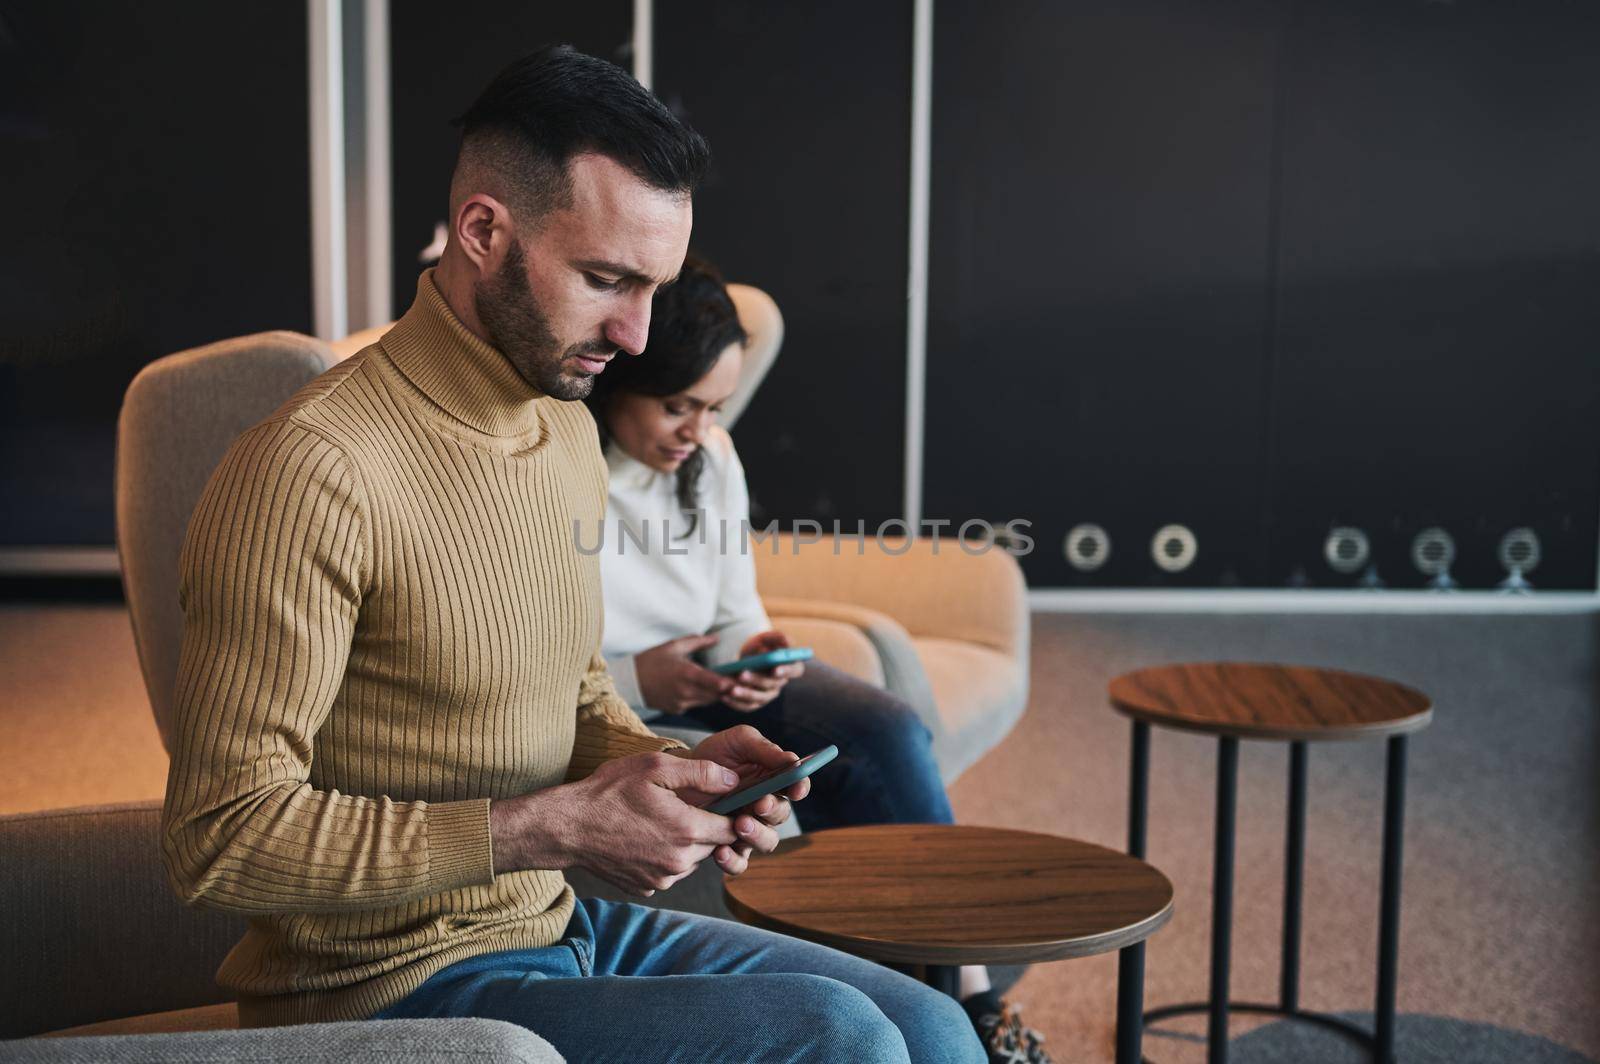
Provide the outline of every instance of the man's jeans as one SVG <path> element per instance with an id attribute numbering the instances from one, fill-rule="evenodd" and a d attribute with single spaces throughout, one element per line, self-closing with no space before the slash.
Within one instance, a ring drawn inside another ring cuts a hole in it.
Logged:
<path id="1" fill-rule="evenodd" d="M 676 720 L 720 730 L 740 724 L 752 724 L 772 741 L 803 756 L 829 743 L 839 746 L 839 759 L 817 772 L 809 797 L 794 806 L 794 814 L 805 830 L 873 823 L 952 823 L 953 817 L 931 749 L 931 736 L 915 710 L 898 697 L 824 664 L 808 661 L 803 675 L 787 684 L 773 701 L 753 712 L 742 712 L 720 704 L 692 709 Z"/>
<path id="2" fill-rule="evenodd" d="M 981 1062 L 986 1059 L 969 1018 L 953 1000 L 902 974 L 834 950 L 727 921 L 599 899 L 580 899 L 562 941 L 543 949 L 501 952 L 471 958 L 438 972 L 406 998 L 372 1018 L 480 1017 L 516 1022 L 551 1042 L 569 1061 L 817 1062 Z"/>

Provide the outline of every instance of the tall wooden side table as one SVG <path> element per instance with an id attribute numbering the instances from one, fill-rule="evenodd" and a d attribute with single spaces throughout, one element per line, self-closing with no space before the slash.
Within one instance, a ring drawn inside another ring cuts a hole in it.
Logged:
<path id="1" fill-rule="evenodd" d="M 1424 693 L 1389 680 L 1326 669 L 1250 663 L 1192 663 L 1144 669 L 1118 677 L 1109 685 L 1112 706 L 1133 720 L 1128 851 L 1139 859 L 1145 856 L 1150 732 L 1151 724 L 1218 736 L 1210 998 L 1207 1002 L 1168 1006 L 1145 1013 L 1147 1022 L 1191 1012 L 1208 1011 L 1208 1064 L 1223 1064 L 1227 1059 L 1229 1010 L 1274 1014 L 1326 1026 L 1369 1046 L 1380 1064 L 1393 1062 L 1406 768 L 1408 736 L 1431 722 L 1432 703 Z M 1307 745 L 1311 741 L 1387 738 L 1375 1031 L 1371 1033 L 1345 1020 L 1299 1008 L 1299 956 L 1305 840 Z M 1279 1000 L 1276 1004 L 1231 1002 L 1229 995 L 1238 744 L 1240 739 L 1285 740 L 1290 744 L 1283 929 Z"/>
<path id="2" fill-rule="evenodd" d="M 1173 888 L 1164 875 L 1140 859 L 1090 843 L 1037 833 L 960 825 L 876 825 L 825 830 L 784 840 L 772 854 L 753 860 L 745 874 L 724 880 L 727 907 L 741 921 L 819 943 L 879 962 L 923 966 L 931 983 L 954 995 L 956 965 L 1030 963 L 1119 951 L 1116 1053 L 1117 1064 L 1134 1064 L 1141 1059 L 1144 940 L 1170 920 Z"/>

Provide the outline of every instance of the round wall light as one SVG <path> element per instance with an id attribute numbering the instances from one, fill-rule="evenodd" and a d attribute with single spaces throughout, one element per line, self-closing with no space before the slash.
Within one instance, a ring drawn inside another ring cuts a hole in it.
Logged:
<path id="1" fill-rule="evenodd" d="M 1369 538 L 1365 532 L 1356 527 L 1340 526 L 1330 530 L 1324 544 L 1324 556 L 1327 563 L 1334 571 L 1347 575 L 1359 572 L 1371 558 L 1371 547 Z"/>
<path id="2" fill-rule="evenodd" d="M 1182 572 L 1192 565 L 1197 555 L 1197 539 L 1190 529 L 1180 524 L 1169 524 L 1159 529 L 1151 540 L 1151 555 L 1156 565 L 1164 571 L 1170 573 Z"/>
<path id="3" fill-rule="evenodd" d="M 1093 523 L 1082 523 L 1072 528 L 1065 539 L 1063 548 L 1066 559 L 1076 570 L 1083 572 L 1093 572 L 1103 567 L 1109 558 L 1111 550 L 1111 540 L 1104 528 Z"/>
<path id="4" fill-rule="evenodd" d="M 1523 527 L 1509 530 L 1501 539 L 1497 549 L 1497 556 L 1503 568 L 1507 569 L 1508 577 L 1498 585 L 1501 590 L 1516 593 L 1527 593 L 1533 590 L 1532 584 L 1526 580 L 1526 575 L 1538 568 L 1542 555 L 1541 543 L 1537 534 L 1532 528 Z"/>
<path id="5" fill-rule="evenodd" d="M 1459 586 L 1450 575 L 1449 570 L 1456 557 L 1456 545 L 1452 536 L 1444 528 L 1434 527 L 1420 531 L 1414 538 L 1411 547 L 1411 558 L 1416 569 L 1425 576 L 1431 577 L 1427 587 L 1436 590 L 1454 590 Z"/>

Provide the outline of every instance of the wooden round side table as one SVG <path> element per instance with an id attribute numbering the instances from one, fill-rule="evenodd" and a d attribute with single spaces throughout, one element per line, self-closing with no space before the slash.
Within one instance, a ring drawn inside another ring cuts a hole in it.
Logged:
<path id="1" fill-rule="evenodd" d="M 1165 875 L 1138 858 L 1085 842 L 1038 833 L 960 825 L 875 825 L 824 830 L 784 840 L 772 854 L 753 860 L 744 875 L 725 879 L 724 894 L 729 909 L 739 920 L 881 962 L 924 966 L 932 984 L 954 995 L 957 965 L 1041 962 L 1119 950 L 1116 1061 L 1127 1064 L 1141 1060 L 1144 940 L 1170 920 L 1173 889 Z"/>
<path id="2" fill-rule="evenodd" d="M 1150 728 L 1151 724 L 1218 736 L 1210 997 L 1207 1002 L 1163 1007 L 1145 1013 L 1147 1022 L 1198 1011 L 1209 1011 L 1208 1062 L 1218 1064 L 1227 1060 L 1229 1010 L 1274 1014 L 1315 1023 L 1341 1032 L 1372 1049 L 1376 1061 L 1387 1064 L 1394 1060 L 1394 1030 L 1406 767 L 1408 735 L 1431 722 L 1432 703 L 1424 693 L 1392 681 L 1328 669 L 1252 663 L 1192 663 L 1144 669 L 1118 677 L 1110 684 L 1111 705 L 1133 720 L 1128 851 L 1138 858 L 1145 856 Z M 1298 1002 L 1300 929 L 1305 841 L 1307 752 L 1308 742 L 1387 738 L 1375 1031 L 1371 1033 L 1342 1019 L 1301 1009 Z M 1284 740 L 1290 744 L 1283 929 L 1279 1001 L 1275 1004 L 1230 1002 L 1229 995 L 1238 744 L 1240 739 Z"/>

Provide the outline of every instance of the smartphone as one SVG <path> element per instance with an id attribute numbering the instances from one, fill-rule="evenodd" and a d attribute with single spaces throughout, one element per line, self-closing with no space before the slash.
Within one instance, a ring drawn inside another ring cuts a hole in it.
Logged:
<path id="1" fill-rule="evenodd" d="M 762 671 L 784 664 L 809 660 L 815 655 L 810 647 L 788 647 L 773 650 L 762 654 L 740 659 L 736 661 L 712 667 L 711 671 L 724 675 L 735 675 L 745 670 Z"/>
<path id="2" fill-rule="evenodd" d="M 756 778 L 738 790 L 722 797 L 705 807 L 707 811 L 721 815 L 730 814 L 752 803 L 761 797 L 784 789 L 808 777 L 835 759 L 838 753 L 838 747 L 831 744 L 797 761 Z"/>

